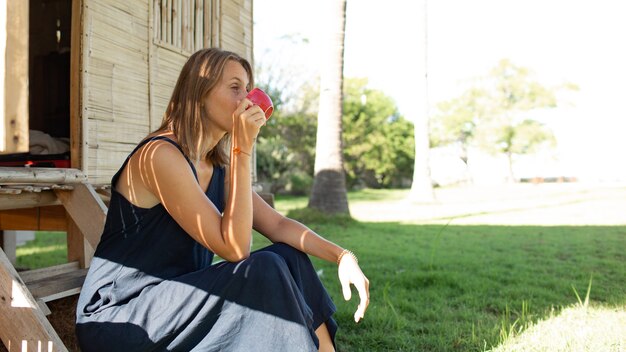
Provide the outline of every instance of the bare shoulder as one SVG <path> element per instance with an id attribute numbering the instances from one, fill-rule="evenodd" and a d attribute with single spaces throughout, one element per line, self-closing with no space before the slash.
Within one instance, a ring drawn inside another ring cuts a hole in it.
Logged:
<path id="1" fill-rule="evenodd" d="M 184 156 L 176 146 L 167 141 L 160 139 L 156 139 L 148 142 L 139 149 L 130 159 L 128 165 L 121 175 L 120 179 L 117 186 L 119 192 L 125 196 L 134 204 L 141 207 L 150 207 L 159 203 L 162 197 L 161 193 L 166 185 L 169 186 L 178 182 L 184 182 L 187 178 L 191 182 L 195 182 L 195 178 Z"/>
<path id="2" fill-rule="evenodd" d="M 173 177 L 181 181 L 181 177 L 190 177 L 195 179 L 186 158 L 180 150 L 176 146 L 169 142 L 164 140 L 152 140 L 145 144 L 138 152 L 135 161 L 136 165 L 146 181 L 155 182 L 160 179 Z"/>

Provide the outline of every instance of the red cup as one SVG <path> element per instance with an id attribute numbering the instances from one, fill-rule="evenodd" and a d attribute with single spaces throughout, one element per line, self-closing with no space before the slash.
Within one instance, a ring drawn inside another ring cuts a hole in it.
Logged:
<path id="1" fill-rule="evenodd" d="M 264 111 L 266 119 L 269 119 L 272 114 L 274 109 L 273 107 L 273 103 L 271 99 L 268 94 L 267 94 L 262 90 L 258 88 L 255 88 L 249 92 L 246 98 L 253 102 L 254 104 L 259 106 Z"/>

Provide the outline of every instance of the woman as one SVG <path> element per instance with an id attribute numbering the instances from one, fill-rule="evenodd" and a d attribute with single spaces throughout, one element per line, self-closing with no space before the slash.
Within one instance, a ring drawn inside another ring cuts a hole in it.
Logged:
<path id="1" fill-rule="evenodd" d="M 345 299 L 349 299 L 351 282 L 357 288 L 361 300 L 355 315 L 356 323 L 362 318 L 369 302 L 369 284 L 352 253 L 322 238 L 300 223 L 282 216 L 266 204 L 251 188 L 250 158 L 257 134 L 265 122 L 264 112 L 245 97 L 253 84 L 252 68 L 246 60 L 233 53 L 216 49 L 206 49 L 193 54 L 182 69 L 160 128 L 142 141 L 128 157 L 112 180 L 112 195 L 104 231 L 79 298 L 76 331 L 83 351 L 134 351 L 157 350 L 180 351 L 312 351 L 333 351 L 336 324 L 332 318 L 335 307 L 318 278 L 306 253 L 339 264 L 338 271 Z M 274 244 L 250 254 L 251 232 L 253 228 L 271 240 Z M 225 260 L 212 265 L 213 254 L 218 255 Z"/>

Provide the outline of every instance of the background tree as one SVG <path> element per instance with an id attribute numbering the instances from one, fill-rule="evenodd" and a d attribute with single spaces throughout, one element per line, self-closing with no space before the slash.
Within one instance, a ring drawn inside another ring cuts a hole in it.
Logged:
<path id="1" fill-rule="evenodd" d="M 322 62 L 320 88 L 320 97 L 316 143 L 315 170 L 314 181 L 308 206 L 329 213 L 349 213 L 342 154 L 341 134 L 342 130 L 343 68 L 346 9 L 346 0 L 329 0 L 322 3 L 329 8 L 324 13 L 328 17 L 324 20 L 327 32 L 327 37 L 324 41 L 325 47 L 322 57 Z"/>
<path id="2" fill-rule="evenodd" d="M 494 67 L 484 81 L 487 96 L 483 103 L 488 104 L 483 107 L 485 114 L 477 135 L 478 141 L 483 148 L 492 153 L 501 153 L 505 155 L 508 161 L 509 181 L 516 181 L 513 172 L 513 156 L 517 154 L 527 154 L 535 151 L 541 145 L 545 143 L 554 144 L 555 140 L 551 131 L 541 123 L 529 117 L 528 111 L 540 109 L 551 108 L 558 106 L 554 90 L 546 87 L 534 79 L 529 69 L 515 65 L 509 60 L 503 59 Z"/>
<path id="3" fill-rule="evenodd" d="M 288 193 L 298 195 L 308 195 L 313 181 L 315 146 L 315 140 L 319 91 L 319 78 L 303 68 L 300 63 L 304 57 L 285 56 L 284 52 L 300 53 L 307 52 L 308 39 L 298 34 L 282 36 L 271 52 L 266 52 L 255 61 L 256 85 L 260 87 L 272 97 L 275 109 L 272 117 L 261 131 L 256 144 L 257 171 L 258 181 L 264 187 L 264 191 L 275 193 Z M 292 50 L 282 50 L 287 46 Z"/>
<path id="4" fill-rule="evenodd" d="M 430 141 L 435 145 L 459 144 L 460 148 L 460 157 L 467 165 L 468 159 L 467 149 L 472 145 L 494 154 L 504 154 L 508 160 L 510 181 L 516 180 L 513 171 L 514 156 L 536 152 L 542 145 L 551 146 L 555 144 L 554 135 L 545 125 L 533 119 L 528 112 L 532 110 L 544 109 L 556 107 L 557 103 L 555 92 L 558 88 L 549 88 L 536 81 L 529 69 L 515 65 L 508 60 L 501 60 L 489 74 L 476 82 L 458 97 L 438 104 L 438 113 L 434 114 Z M 561 85 L 558 89 L 578 89 L 574 84 Z"/>
<path id="5" fill-rule="evenodd" d="M 274 100 L 275 109 L 273 115 L 259 134 L 257 142 L 257 172 L 259 181 L 270 192 L 275 194 L 285 192 L 297 195 L 309 195 L 313 180 L 316 130 L 317 124 L 316 118 L 318 86 L 315 81 L 313 84 L 304 84 L 297 90 L 290 93 L 280 92 L 264 83 L 259 84 Z M 283 103 L 282 99 L 286 99 L 287 103 Z"/>
<path id="6" fill-rule="evenodd" d="M 486 103 L 487 94 L 482 88 L 472 87 L 458 97 L 447 101 L 442 102 L 437 105 L 437 111 L 431 119 L 430 126 L 430 143 L 431 147 L 435 147 L 447 145 L 457 145 L 459 149 L 459 158 L 463 161 L 467 169 L 469 158 L 469 148 L 472 144 L 476 131 L 481 119 L 486 116 L 486 111 L 483 110 L 490 104 Z"/>
<path id="7" fill-rule="evenodd" d="M 343 124 L 343 140 L 344 146 L 343 153 L 348 185 L 351 188 L 364 186 L 373 188 L 392 187 L 399 187 L 403 185 L 403 181 L 411 178 L 414 154 L 413 125 L 401 116 L 393 100 L 381 91 L 367 88 L 367 78 L 351 78 L 345 80 L 344 93 Z"/>

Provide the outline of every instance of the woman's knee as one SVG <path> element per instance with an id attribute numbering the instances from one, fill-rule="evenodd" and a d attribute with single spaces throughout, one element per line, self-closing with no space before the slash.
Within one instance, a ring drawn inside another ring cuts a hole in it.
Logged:
<path id="1" fill-rule="evenodd" d="M 256 252 L 251 254 L 249 258 L 245 262 L 245 277 L 254 276 L 265 277 L 270 276 L 274 276 L 284 270 L 286 266 L 285 260 L 278 254 L 271 252 Z"/>

